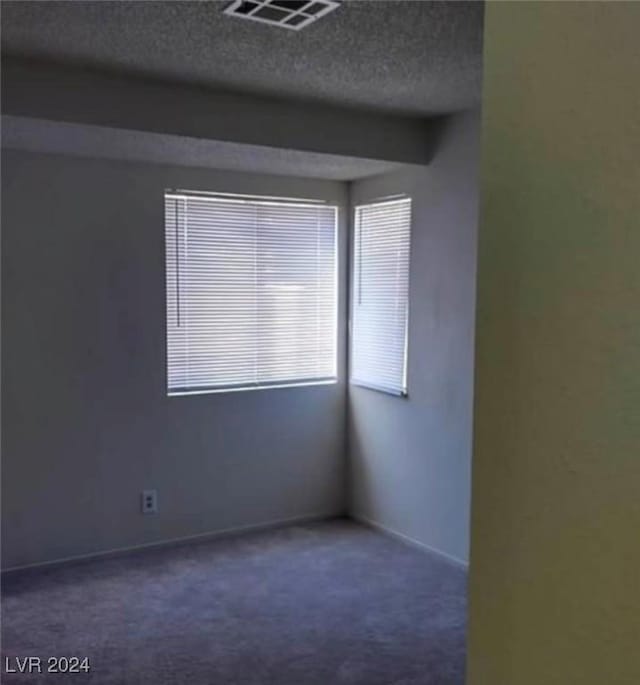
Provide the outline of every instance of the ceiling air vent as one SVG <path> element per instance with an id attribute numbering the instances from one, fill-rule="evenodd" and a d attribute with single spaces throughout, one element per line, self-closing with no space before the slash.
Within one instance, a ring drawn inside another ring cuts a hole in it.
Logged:
<path id="1" fill-rule="evenodd" d="M 235 0 L 224 9 L 224 13 L 233 16 L 294 30 L 299 30 L 316 21 L 338 7 L 340 3 L 338 0 Z"/>

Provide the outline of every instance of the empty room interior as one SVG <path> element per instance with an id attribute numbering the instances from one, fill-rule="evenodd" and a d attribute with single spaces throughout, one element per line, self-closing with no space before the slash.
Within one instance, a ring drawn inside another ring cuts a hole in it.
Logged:
<path id="1" fill-rule="evenodd" d="M 640 45 L 640 2 L 446 2 L 425 0 L 1 1 L 2 51 L 2 347 L 2 683 L 45 683 L 248 685 L 634 685 L 640 682 Z"/>

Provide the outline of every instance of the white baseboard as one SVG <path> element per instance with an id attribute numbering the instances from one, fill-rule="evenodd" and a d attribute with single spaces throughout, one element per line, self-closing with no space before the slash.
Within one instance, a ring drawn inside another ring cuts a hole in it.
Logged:
<path id="1" fill-rule="evenodd" d="M 350 512 L 349 515 L 352 519 L 364 525 L 379 531 L 397 539 L 411 546 L 427 551 L 451 562 L 458 566 L 468 570 L 468 562 L 451 555 L 418 540 L 399 532 L 380 523 L 356 513 Z"/>
<path id="2" fill-rule="evenodd" d="M 116 548 L 95 552 L 10 567 L 2 570 L 2 574 L 36 568 L 63 565 L 70 563 L 118 557 L 144 550 L 185 545 L 192 543 L 218 539 L 245 533 L 265 531 L 279 528 L 316 522 L 345 516 L 343 513 L 333 512 L 329 513 L 321 513 L 309 514 L 234 527 L 163 540 Z"/>

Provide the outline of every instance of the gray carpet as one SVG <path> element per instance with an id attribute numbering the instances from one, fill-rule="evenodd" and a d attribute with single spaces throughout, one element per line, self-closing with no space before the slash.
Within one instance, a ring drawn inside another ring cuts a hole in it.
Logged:
<path id="1" fill-rule="evenodd" d="M 90 561 L 61 567 L 9 573 L 3 578 L 2 683 L 67 683 L 233 685 L 461 685 L 464 681 L 466 597 L 466 573 L 462 568 L 345 519 L 176 547 L 150 550 L 123 557 Z M 22 676 L 5 674 L 5 656 L 89 656 L 91 674 Z"/>

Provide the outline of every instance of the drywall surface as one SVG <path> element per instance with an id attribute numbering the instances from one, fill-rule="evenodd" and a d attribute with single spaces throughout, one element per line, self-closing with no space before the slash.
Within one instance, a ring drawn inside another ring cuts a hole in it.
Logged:
<path id="1" fill-rule="evenodd" d="M 329 199 L 345 206 L 347 187 L 341 183 L 235 173 L 4 151 L 2 173 L 2 318 L 3 340 L 2 561 L 5 568 L 229 528 L 310 515 L 336 514 L 344 510 L 344 384 L 168 398 L 166 392 L 164 232 L 164 188 L 181 188 Z M 159 514 L 140 514 L 140 492 L 146 488 L 158 489 Z M 345 285 L 345 211 L 341 212 L 341 285 Z M 340 343 L 339 370 L 344 378 L 344 343 Z M 339 339 L 346 337 L 342 322 Z M 341 301 L 341 322 L 346 311 Z"/>
<path id="2" fill-rule="evenodd" d="M 477 333 L 468 679 L 469 685 L 629 685 L 640 682 L 640 380 L 640 45 L 640 3 L 488 3 L 486 17 Z"/>
<path id="3" fill-rule="evenodd" d="M 2 115 L 0 123 L 3 148 L 33 152 L 74 156 L 97 159 L 102 158 L 123 161 L 148 162 L 182 166 L 210 168 L 214 159 L 216 169 L 267 174 L 344 181 L 376 175 L 404 167 L 398 163 L 354 157 L 271 147 L 147 132 Z"/>
<path id="4" fill-rule="evenodd" d="M 349 459 L 353 514 L 399 533 L 464 562 L 468 557 L 468 547 L 472 405 L 477 205 L 477 155 L 479 143 L 479 114 L 471 113 L 453 116 L 431 165 L 425 170 L 388 174 L 352 184 L 352 204 L 404 192 L 412 197 L 412 218 L 408 354 L 408 398 L 402 398 L 355 386 L 349 387 Z"/>
<path id="5" fill-rule="evenodd" d="M 63 122 L 260 146 L 404 163 L 428 164 L 445 118 L 440 116 L 428 118 L 399 116 L 361 111 L 332 105 L 291 102 L 265 97 L 240 94 L 111 75 L 6 58 L 2 65 L 2 110 L 4 114 Z"/>

